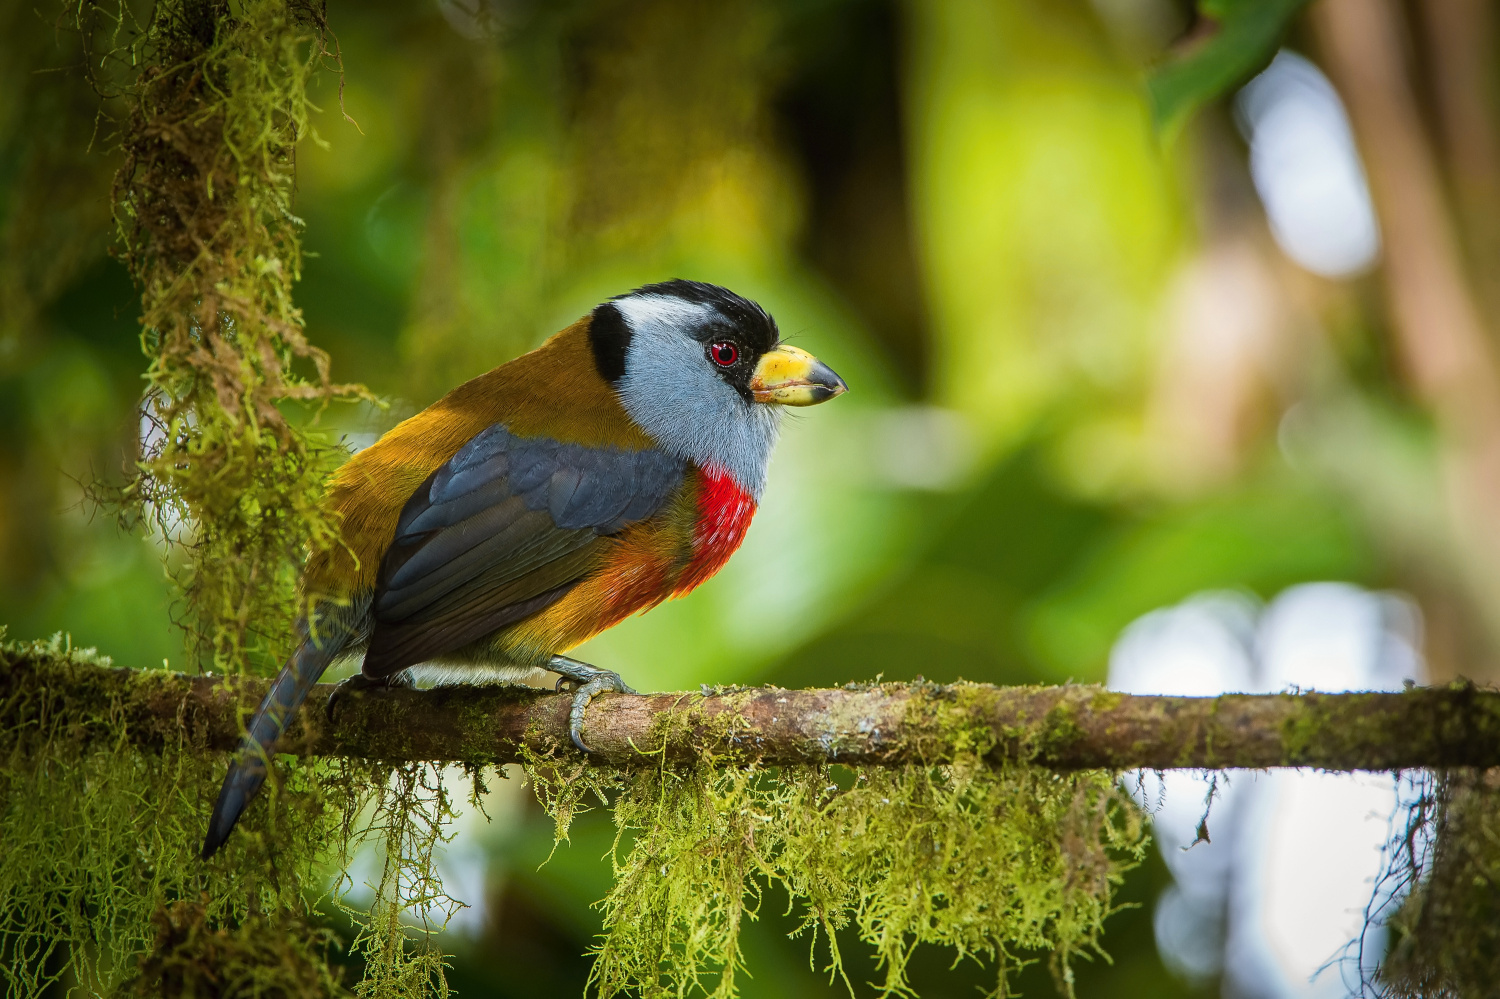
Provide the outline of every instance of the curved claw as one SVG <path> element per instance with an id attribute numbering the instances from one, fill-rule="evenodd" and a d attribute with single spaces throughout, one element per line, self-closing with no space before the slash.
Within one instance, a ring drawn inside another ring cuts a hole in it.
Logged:
<path id="1" fill-rule="evenodd" d="M 619 674 L 560 656 L 554 656 L 548 668 L 561 673 L 558 690 L 566 680 L 580 684 L 575 693 L 569 713 L 569 733 L 574 744 L 585 754 L 592 752 L 582 739 L 582 730 L 586 708 L 595 696 L 606 691 L 628 693 L 637 693 L 634 689 L 625 684 Z"/>
<path id="2" fill-rule="evenodd" d="M 414 684 L 408 672 L 401 672 L 385 678 L 373 679 L 358 672 L 335 684 L 324 705 L 325 718 L 330 725 L 334 724 L 337 703 L 347 692 L 396 687 L 412 688 Z"/>
<path id="3" fill-rule="evenodd" d="M 575 694 L 569 715 L 569 731 L 573 742 L 584 754 L 593 752 L 584 742 L 582 736 L 582 728 L 586 709 L 591 700 L 600 693 L 607 691 L 629 693 L 637 693 L 623 682 L 617 673 L 608 672 L 583 684 Z"/>
<path id="4" fill-rule="evenodd" d="M 324 714 L 326 722 L 331 726 L 335 724 L 335 716 L 338 703 L 350 689 L 363 689 L 363 685 L 358 685 L 353 682 L 359 674 L 355 674 L 334 685 L 334 689 L 329 694 L 324 705 Z"/>

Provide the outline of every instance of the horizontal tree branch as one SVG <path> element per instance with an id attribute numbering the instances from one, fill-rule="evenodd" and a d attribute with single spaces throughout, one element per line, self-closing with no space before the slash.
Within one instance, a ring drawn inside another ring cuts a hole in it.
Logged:
<path id="1" fill-rule="evenodd" d="M 916 682 L 805 690 L 755 687 L 685 693 L 600 695 L 589 707 L 584 732 L 596 762 L 617 767 L 646 761 L 662 751 L 672 760 L 758 761 L 774 764 L 829 762 L 864 765 L 940 762 L 978 747 L 997 759 L 1019 759 L 1056 769 L 1137 769 L 1305 766 L 1337 770 L 1500 765 L 1500 693 L 1465 685 L 1390 693 L 1231 695 L 1208 698 L 1123 695 L 1091 686 L 1014 687 Z M 341 694 L 331 720 L 324 708 L 333 685 L 320 684 L 281 745 L 285 751 L 392 761 L 515 762 L 524 754 L 574 753 L 566 735 L 570 695 L 501 685 L 350 691 Z M 180 743 L 222 751 L 235 747 L 244 720 L 266 692 L 268 681 L 108 667 L 33 647 L 0 652 L 0 735 L 61 719 L 72 738 L 127 739 L 148 746 Z"/>

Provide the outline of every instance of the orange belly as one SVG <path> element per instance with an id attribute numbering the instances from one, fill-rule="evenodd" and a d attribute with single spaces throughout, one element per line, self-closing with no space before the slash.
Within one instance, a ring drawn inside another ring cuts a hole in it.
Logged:
<path id="1" fill-rule="evenodd" d="M 567 651 L 634 614 L 648 610 L 671 596 L 684 595 L 718 572 L 742 542 L 757 505 L 726 473 L 694 471 L 689 477 L 680 496 L 655 518 L 627 529 L 596 572 L 590 574 L 558 602 L 527 619 L 496 633 L 489 646 L 501 657 L 514 662 L 543 665 L 551 655 Z"/>

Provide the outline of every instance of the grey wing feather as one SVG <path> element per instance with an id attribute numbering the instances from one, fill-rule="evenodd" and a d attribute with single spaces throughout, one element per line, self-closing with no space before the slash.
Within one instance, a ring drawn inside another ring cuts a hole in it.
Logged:
<path id="1" fill-rule="evenodd" d="M 569 515 L 572 502 L 584 477 L 584 468 L 577 464 L 565 461 L 571 455 L 561 455 L 563 459 L 548 480 L 547 508 L 554 522 L 560 527 L 590 527 L 594 525 L 575 523 Z"/>
<path id="2" fill-rule="evenodd" d="M 558 448 L 554 441 L 518 441 L 511 451 L 510 481 L 513 489 L 519 493 L 527 493 L 546 483 L 557 469 Z"/>
<path id="3" fill-rule="evenodd" d="M 655 514 L 683 481 L 685 462 L 656 450 L 630 451 L 609 447 L 593 448 L 541 438 L 520 438 L 498 424 L 476 435 L 414 492 L 399 517 L 395 537 L 384 558 L 372 608 L 375 624 L 364 671 L 381 676 L 450 651 L 559 599 L 596 561 L 595 551 L 611 534 Z"/>
<path id="4" fill-rule="evenodd" d="M 561 525 L 565 522 L 609 526 L 623 512 L 631 497 L 634 479 L 630 466 L 619 463 L 602 463 L 597 473 L 582 477 L 577 488 L 571 496 L 566 508 L 558 519 Z"/>
<path id="5" fill-rule="evenodd" d="M 615 522 L 621 526 L 648 517 L 661 506 L 681 482 L 682 465 L 672 465 L 675 460 L 668 455 L 655 451 L 642 453 L 644 459 L 632 469 L 634 478 L 629 500 Z"/>

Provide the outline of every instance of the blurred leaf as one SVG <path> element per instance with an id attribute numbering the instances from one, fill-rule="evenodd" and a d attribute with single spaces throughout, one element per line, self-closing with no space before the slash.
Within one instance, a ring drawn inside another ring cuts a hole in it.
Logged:
<path id="1" fill-rule="evenodd" d="M 1200 21 L 1169 58 L 1150 73 L 1147 82 L 1154 124 L 1161 135 L 1170 136 L 1177 132 L 1196 108 L 1218 97 L 1264 68 L 1271 60 L 1290 21 L 1303 7 L 1307 0 L 1200 0 L 1197 6 Z"/>
<path id="2" fill-rule="evenodd" d="M 1144 118 L 1138 78 L 1096 42 L 1096 25 L 1062 5 L 1034 0 L 1000 3 L 966 2 L 912 4 L 908 97 L 913 110 L 912 177 L 934 344 L 930 400 L 960 413 L 972 427 L 982 454 L 993 458 L 1024 444 L 1047 420 L 1092 423 L 1116 405 L 1144 396 L 1155 368 L 1162 291 L 1182 257 L 1182 237 L 1190 228 L 1165 160 Z"/>

